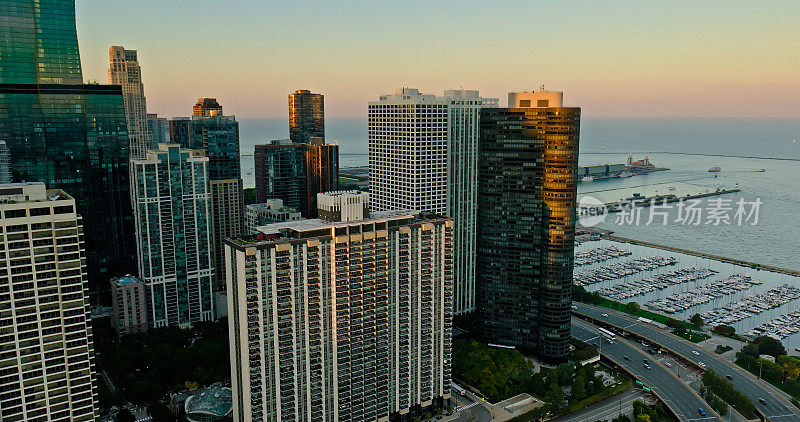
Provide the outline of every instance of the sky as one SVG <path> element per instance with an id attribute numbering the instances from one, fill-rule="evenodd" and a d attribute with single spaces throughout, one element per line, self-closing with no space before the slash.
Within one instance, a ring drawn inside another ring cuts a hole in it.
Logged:
<path id="1" fill-rule="evenodd" d="M 478 89 L 485 97 L 497 97 L 505 105 L 508 92 L 544 88 L 565 92 L 565 105 L 581 106 L 584 118 L 798 118 L 800 107 L 800 1 L 645 1 L 423 0 L 392 1 L 136 0 L 76 0 L 77 24 L 84 79 L 107 83 L 108 47 L 115 44 L 139 51 L 148 110 L 166 117 L 189 115 L 197 97 L 217 97 L 226 113 L 244 117 L 285 117 L 288 106 L 287 94 L 305 88 L 325 95 L 327 117 L 361 117 L 367 114 L 367 102 L 403 86 L 441 95 L 445 89 Z"/>

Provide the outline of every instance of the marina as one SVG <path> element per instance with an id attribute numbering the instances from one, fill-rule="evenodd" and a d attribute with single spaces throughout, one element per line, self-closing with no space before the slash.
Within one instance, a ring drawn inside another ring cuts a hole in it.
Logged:
<path id="1" fill-rule="evenodd" d="M 611 247 L 600 248 L 596 248 L 589 251 L 576 253 L 574 264 L 576 266 L 581 266 L 604 261 L 614 258 L 631 255 L 630 251 L 625 250 L 610 246 Z"/>
<path id="2" fill-rule="evenodd" d="M 652 270 L 669 265 L 673 265 L 678 262 L 673 258 L 656 255 L 632 260 L 578 273 L 574 273 L 573 278 L 574 284 L 583 286 L 621 278 L 642 272 Z"/>
<path id="3" fill-rule="evenodd" d="M 741 300 L 713 310 L 701 313 L 700 314 L 706 325 L 712 326 L 723 325 L 729 325 L 762 313 L 771 309 L 776 308 L 800 297 L 800 288 L 786 284 L 756 295 L 747 297 Z"/>
<path id="4" fill-rule="evenodd" d="M 663 290 L 673 285 L 686 283 L 709 277 L 714 275 L 718 272 L 707 268 L 690 267 L 655 275 L 636 282 L 625 283 L 609 288 L 598 290 L 598 293 L 613 300 L 621 301 L 658 290 Z"/>
<path id="5" fill-rule="evenodd" d="M 751 337 L 768 336 L 778 340 L 782 340 L 789 336 L 800 332 L 800 327 L 797 326 L 800 324 L 800 311 L 795 311 L 787 315 L 776 318 L 769 322 L 752 329 L 744 334 Z"/>
<path id="6" fill-rule="evenodd" d="M 723 279 L 713 281 L 696 289 L 671 295 L 663 299 L 651 300 L 644 305 L 650 309 L 671 314 L 701 305 L 722 297 L 731 295 L 737 292 L 747 290 L 756 285 L 764 283 L 747 275 L 739 274 L 735 274 Z"/>
<path id="7" fill-rule="evenodd" d="M 581 243 L 575 246 L 576 254 L 600 248 L 612 247 L 632 254 L 587 264 L 575 268 L 575 275 L 581 274 L 576 281 L 581 283 L 589 291 L 598 292 L 613 300 L 625 303 L 635 301 L 644 308 L 680 319 L 687 320 L 696 313 L 702 314 L 722 309 L 718 317 L 732 313 L 721 308 L 742 306 L 741 311 L 748 312 L 727 320 L 727 325 L 734 327 L 737 333 L 753 335 L 756 328 L 761 327 L 763 332 L 780 337 L 786 347 L 792 349 L 800 346 L 800 332 L 792 334 L 790 330 L 781 331 L 780 322 L 792 321 L 800 327 L 800 322 L 788 317 L 776 322 L 771 326 L 765 325 L 800 310 L 800 277 L 798 272 L 692 251 L 660 246 L 650 242 L 643 242 L 612 236 L 581 235 Z M 606 275 L 609 279 L 598 278 L 597 281 L 585 279 L 587 274 L 602 274 L 616 266 L 627 267 L 630 262 L 655 257 L 675 259 L 675 266 L 660 266 L 650 269 L 643 268 L 629 275 Z M 659 284 L 659 289 L 646 286 L 663 277 L 654 277 L 692 267 L 716 271 L 712 276 L 678 283 L 667 282 Z M 760 301 L 766 304 L 766 310 L 753 304 Z M 744 301 L 750 306 L 734 305 Z M 745 308 L 754 307 L 751 312 Z"/>

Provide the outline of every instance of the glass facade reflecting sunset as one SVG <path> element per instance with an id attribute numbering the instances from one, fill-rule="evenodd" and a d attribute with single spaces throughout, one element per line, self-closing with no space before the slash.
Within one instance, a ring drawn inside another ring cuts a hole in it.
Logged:
<path id="1" fill-rule="evenodd" d="M 485 340 L 536 352 L 541 358 L 551 361 L 565 360 L 569 352 L 573 250 L 575 220 L 576 186 L 575 174 L 577 170 L 580 108 L 570 107 L 510 108 L 482 110 L 479 166 L 476 299 L 478 320 Z"/>

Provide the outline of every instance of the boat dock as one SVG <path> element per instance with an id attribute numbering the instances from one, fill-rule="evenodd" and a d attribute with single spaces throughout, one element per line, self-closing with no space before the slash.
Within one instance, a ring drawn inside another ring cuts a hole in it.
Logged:
<path id="1" fill-rule="evenodd" d="M 664 290 L 671 286 L 695 281 L 712 276 L 718 272 L 710 269 L 692 266 L 665 273 L 657 274 L 639 281 L 620 284 L 615 286 L 598 290 L 598 293 L 610 299 L 618 301 L 626 300 L 632 297 L 646 294 L 658 290 Z"/>
<path id="2" fill-rule="evenodd" d="M 672 314 L 704 304 L 716 299 L 734 294 L 740 291 L 748 290 L 756 285 L 764 284 L 762 281 L 753 279 L 750 275 L 736 274 L 720 280 L 716 280 L 695 289 L 683 292 L 673 294 L 662 299 L 652 300 L 644 305 L 650 309 Z"/>
<path id="3" fill-rule="evenodd" d="M 759 294 L 747 297 L 739 301 L 705 312 L 699 314 L 703 319 L 706 325 L 712 326 L 723 325 L 728 325 L 762 313 L 770 309 L 776 308 L 793 300 L 800 298 L 800 288 L 785 284 Z"/>

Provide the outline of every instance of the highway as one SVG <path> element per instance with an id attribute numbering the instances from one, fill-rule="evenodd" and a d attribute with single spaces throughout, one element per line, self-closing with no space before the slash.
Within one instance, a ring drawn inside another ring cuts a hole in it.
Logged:
<path id="1" fill-rule="evenodd" d="M 572 336 L 589 344 L 595 344 L 599 346 L 601 354 L 621 367 L 652 390 L 678 417 L 682 421 L 718 421 L 722 420 L 693 389 L 679 379 L 658 361 L 651 356 L 646 354 L 626 340 L 618 337 L 612 344 L 607 343 L 600 335 L 596 327 L 581 321 L 573 319 L 572 328 Z M 648 360 L 651 369 L 645 369 L 644 359 Z M 701 407 L 707 414 L 703 417 L 699 412 Z M 625 360 L 624 356 L 628 356 L 630 360 Z"/>
<path id="2" fill-rule="evenodd" d="M 629 415 L 633 408 L 632 403 L 637 400 L 644 401 L 644 392 L 639 389 L 630 389 L 597 403 L 572 413 L 555 419 L 556 422 L 563 422 L 608 421 L 612 420 L 617 417 L 620 413 Z"/>
<path id="3" fill-rule="evenodd" d="M 731 376 L 730 380 L 737 389 L 749 397 L 758 409 L 773 422 L 800 421 L 800 410 L 795 407 L 777 390 L 763 381 L 758 379 L 748 372 L 714 353 L 654 326 L 605 308 L 600 308 L 575 302 L 573 313 L 599 321 L 635 334 L 652 343 L 657 344 L 699 367 L 701 362 L 721 376 Z M 762 406 L 757 399 L 764 398 L 768 404 Z"/>

